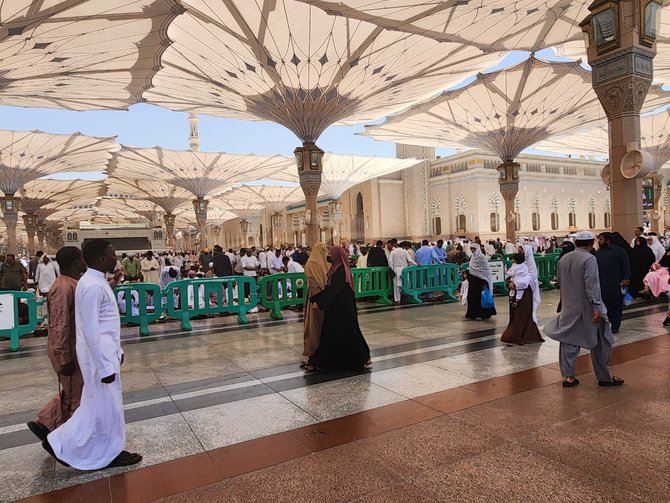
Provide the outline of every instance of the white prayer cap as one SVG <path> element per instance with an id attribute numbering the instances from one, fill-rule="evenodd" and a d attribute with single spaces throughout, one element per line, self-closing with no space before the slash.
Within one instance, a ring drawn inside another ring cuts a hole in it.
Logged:
<path id="1" fill-rule="evenodd" d="M 594 240 L 595 236 L 592 232 L 588 231 L 581 231 L 576 234 L 576 238 L 574 238 L 578 241 L 583 241 Z"/>

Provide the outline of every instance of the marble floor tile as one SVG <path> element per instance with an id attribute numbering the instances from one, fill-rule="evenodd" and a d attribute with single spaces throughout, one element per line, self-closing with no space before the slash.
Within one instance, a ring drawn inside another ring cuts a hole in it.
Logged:
<path id="1" fill-rule="evenodd" d="M 473 382 L 475 379 L 464 375 L 450 372 L 437 367 L 425 364 L 417 364 L 371 373 L 369 382 L 408 398 L 412 398 L 452 388 Z"/>
<path id="2" fill-rule="evenodd" d="M 214 361 L 208 359 L 200 363 L 194 364 L 184 362 L 182 366 L 166 365 L 161 365 L 153 366 L 152 369 L 163 386 L 167 386 L 211 378 L 216 378 L 225 379 L 225 377 L 239 374 L 244 371 L 238 366 L 231 362 L 226 360 L 220 361 Z"/>
<path id="3" fill-rule="evenodd" d="M 613 490 L 605 484 L 589 478 L 584 473 L 560 463 L 517 447 L 502 446 L 495 449 L 440 468 L 420 476 L 413 480 L 413 484 L 441 502 L 467 503 L 489 503 L 494 502 L 517 503 L 530 502 L 563 503 L 629 503 L 637 499 L 630 494 Z"/>
<path id="4" fill-rule="evenodd" d="M 363 375 L 286 391 L 280 394 L 320 421 L 325 421 L 404 400 L 404 397 L 372 383 L 369 375 Z"/>
<path id="5" fill-rule="evenodd" d="M 183 415 L 196 436 L 205 449 L 209 450 L 312 424 L 317 421 L 314 417 L 286 399 L 276 394 L 272 394 L 238 401 L 191 411 L 184 412 Z"/>
<path id="6" fill-rule="evenodd" d="M 39 443 L 34 443 L 29 445 L 3 450 L 0 454 L 0 502 L 5 503 L 28 496 L 32 494 L 50 491 L 54 489 L 54 472 L 56 462 L 43 449 Z"/>

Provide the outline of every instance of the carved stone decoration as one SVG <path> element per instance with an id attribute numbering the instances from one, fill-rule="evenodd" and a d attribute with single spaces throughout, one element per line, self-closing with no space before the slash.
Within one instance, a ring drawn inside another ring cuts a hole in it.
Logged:
<path id="1" fill-rule="evenodd" d="M 304 172 L 300 173 L 300 185 L 306 197 L 316 197 L 319 191 L 321 184 L 321 172 L 316 172 L 313 171 L 309 172 Z"/>
<path id="2" fill-rule="evenodd" d="M 651 83 L 650 79 L 632 76 L 608 84 L 604 84 L 595 88 L 596 92 L 608 118 L 611 119 L 625 115 L 634 114 L 639 114 L 641 110 Z"/>

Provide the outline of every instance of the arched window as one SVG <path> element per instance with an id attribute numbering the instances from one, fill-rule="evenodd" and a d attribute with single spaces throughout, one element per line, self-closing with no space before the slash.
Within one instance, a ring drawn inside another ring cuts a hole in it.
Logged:
<path id="1" fill-rule="evenodd" d="M 532 227 L 533 231 L 538 231 L 540 228 L 540 213 L 538 212 L 533 212 L 532 217 Z"/>
<path id="2" fill-rule="evenodd" d="M 500 224 L 499 219 L 499 214 L 497 213 L 490 213 L 490 228 L 492 232 L 498 232 Z"/>
<path id="3" fill-rule="evenodd" d="M 611 216 L 609 212 L 610 211 L 608 211 L 604 213 L 604 227 L 607 228 L 611 228 Z"/>
<path id="4" fill-rule="evenodd" d="M 558 230 L 559 226 L 559 214 L 556 212 L 552 212 L 551 215 L 551 226 L 552 230 Z"/>
<path id="5" fill-rule="evenodd" d="M 466 216 L 463 214 L 461 214 L 457 216 L 457 230 L 458 234 L 464 234 L 466 231 Z"/>
<path id="6" fill-rule="evenodd" d="M 441 217 L 438 216 L 433 218 L 433 235 L 438 235 L 438 236 L 442 234 L 441 223 Z"/>

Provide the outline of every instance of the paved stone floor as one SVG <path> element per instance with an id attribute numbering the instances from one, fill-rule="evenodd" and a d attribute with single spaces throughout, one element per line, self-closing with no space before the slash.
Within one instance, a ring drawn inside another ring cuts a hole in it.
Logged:
<path id="1" fill-rule="evenodd" d="M 145 460 L 137 467 L 84 473 L 62 467 L 46 455 L 24 424 L 56 392 L 56 382 L 44 351 L 44 339 L 23 339 L 21 353 L 9 354 L 6 341 L 0 341 L 0 501 L 125 502 L 168 501 L 273 502 L 353 501 L 378 502 L 448 501 L 473 502 L 670 501 L 670 366 L 670 336 L 662 326 L 664 306 L 636 305 L 627 311 L 613 357 L 614 372 L 627 380 L 624 388 L 599 388 L 594 381 L 588 356 L 579 357 L 582 385 L 573 389 L 561 389 L 557 344 L 553 341 L 522 347 L 507 347 L 498 341 L 507 320 L 504 303 L 499 299 L 500 316 L 485 322 L 464 321 L 461 305 L 447 304 L 394 309 L 370 309 L 360 314 L 361 327 L 373 351 L 373 371 L 357 374 L 305 375 L 297 367 L 303 343 L 298 315 L 287 316 L 287 323 L 269 322 L 267 312 L 256 315 L 249 327 L 239 329 L 232 318 L 215 318 L 195 323 L 191 335 L 183 335 L 173 323 L 154 327 L 150 338 L 138 339 L 135 328 L 124 329 L 125 362 L 123 376 L 128 450 L 142 452 Z M 539 325 L 554 315 L 558 294 L 545 292 Z"/>

